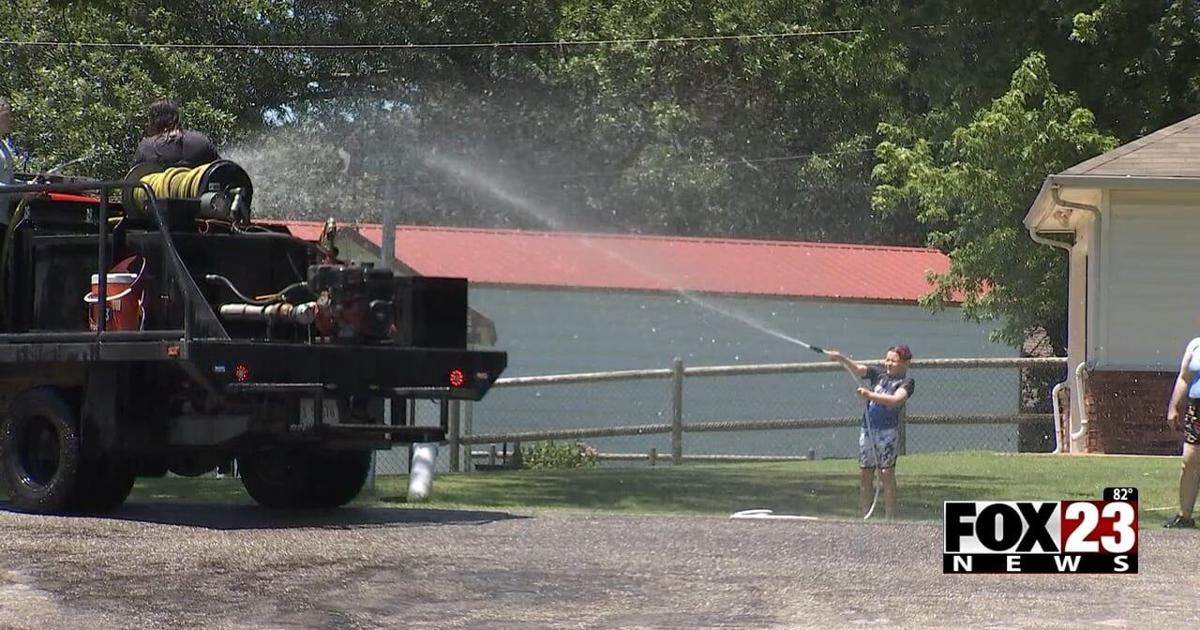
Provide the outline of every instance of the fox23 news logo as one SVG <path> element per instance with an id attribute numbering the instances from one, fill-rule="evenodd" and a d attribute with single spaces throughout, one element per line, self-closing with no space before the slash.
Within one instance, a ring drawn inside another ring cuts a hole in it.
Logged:
<path id="1" fill-rule="evenodd" d="M 943 573 L 1137 573 L 1138 527 L 1137 488 L 1105 488 L 1102 501 L 1035 501 L 989 502 L 949 501 L 944 503 L 944 536 Z"/>

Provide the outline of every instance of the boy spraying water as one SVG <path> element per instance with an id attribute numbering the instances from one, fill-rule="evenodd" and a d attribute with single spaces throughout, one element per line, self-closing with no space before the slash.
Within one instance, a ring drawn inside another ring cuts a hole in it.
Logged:
<path id="1" fill-rule="evenodd" d="M 893 519 L 896 511 L 896 493 L 895 466 L 898 454 L 899 425 L 905 404 L 915 391 L 915 380 L 906 373 L 913 354 L 906 344 L 889 347 L 885 355 L 883 369 L 858 363 L 835 351 L 825 351 L 829 357 L 870 384 L 865 387 L 858 387 L 856 394 L 867 403 L 860 426 L 859 452 L 860 484 L 859 505 L 864 518 L 872 511 L 875 496 L 874 473 L 878 469 L 884 497 L 885 518 Z"/>

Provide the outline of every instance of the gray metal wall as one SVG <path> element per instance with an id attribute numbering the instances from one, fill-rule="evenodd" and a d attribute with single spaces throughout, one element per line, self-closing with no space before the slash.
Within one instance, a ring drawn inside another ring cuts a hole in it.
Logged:
<path id="1" fill-rule="evenodd" d="M 678 355 L 687 366 L 822 361 L 823 357 L 675 294 L 488 288 L 472 288 L 472 305 L 495 320 L 501 348 L 509 352 L 508 376 L 665 367 Z M 750 317 L 783 334 L 865 359 L 880 358 L 890 344 L 906 342 L 920 358 L 1016 356 L 1015 349 L 989 341 L 990 327 L 963 321 L 957 308 L 936 315 L 916 305 L 851 303 L 777 299 L 704 297 L 704 301 Z M 668 422 L 671 389 L 667 381 L 642 382 L 493 390 L 474 410 L 475 432 Z M 685 386 L 685 421 L 728 419 L 847 416 L 861 414 L 861 403 L 853 394 L 853 384 L 845 373 L 688 379 Z M 939 370 L 928 374 L 914 373 L 918 390 L 908 408 L 910 414 L 1013 413 L 1017 404 L 1016 370 Z M 856 452 L 856 431 L 849 428 L 805 431 L 744 432 L 739 434 L 691 434 L 685 437 L 686 453 L 798 455 L 815 448 L 820 456 L 849 456 Z M 967 449 L 1016 450 L 1016 429 L 1009 427 L 914 427 L 910 434 L 910 451 Z M 652 445 L 669 453 L 668 436 L 587 439 L 602 451 L 645 452 Z"/>

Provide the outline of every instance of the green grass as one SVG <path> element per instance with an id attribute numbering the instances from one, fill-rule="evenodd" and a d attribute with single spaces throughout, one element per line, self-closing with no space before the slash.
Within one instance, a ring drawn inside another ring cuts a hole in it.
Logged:
<path id="1" fill-rule="evenodd" d="M 435 478 L 433 498 L 419 507 L 506 510 L 559 509 L 627 512 L 726 515 L 742 509 L 769 508 L 781 513 L 847 518 L 856 516 L 857 468 L 851 459 L 812 462 L 616 467 L 553 471 L 509 471 L 443 475 Z M 914 455 L 901 458 L 897 475 L 901 519 L 938 519 L 944 500 L 1098 499 L 1105 486 L 1134 486 L 1140 489 L 1142 516 L 1149 523 L 1167 518 L 1176 503 L 1178 459 L 1143 457 L 1089 457 L 957 453 Z M 134 500 L 250 503 L 238 481 L 205 478 L 138 480 Z M 375 492 L 358 499 L 358 505 L 403 506 L 408 482 L 405 476 L 380 476 Z"/>

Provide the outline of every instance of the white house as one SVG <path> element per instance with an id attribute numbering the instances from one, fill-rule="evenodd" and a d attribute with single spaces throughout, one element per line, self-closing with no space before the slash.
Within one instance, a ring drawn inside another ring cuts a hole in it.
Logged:
<path id="1" fill-rule="evenodd" d="M 1071 368 L 1069 413 L 1072 451 L 1170 453 L 1178 448 L 1177 436 L 1167 430 L 1163 413 L 1186 341 L 1200 334 L 1200 274 L 1195 272 L 1200 246 L 1200 114 L 1177 123 L 1047 178 L 1023 222 L 1034 240 L 1069 252 L 1069 359 Z"/>

